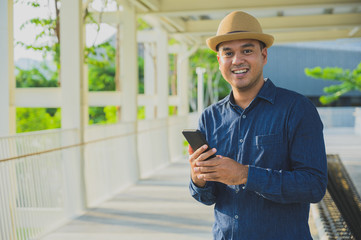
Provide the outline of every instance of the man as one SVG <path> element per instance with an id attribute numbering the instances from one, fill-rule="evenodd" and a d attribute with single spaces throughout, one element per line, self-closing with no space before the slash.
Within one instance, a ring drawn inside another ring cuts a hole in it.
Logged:
<path id="1" fill-rule="evenodd" d="M 205 109 L 199 120 L 199 129 L 205 136 L 212 149 L 206 152 L 204 147 L 189 150 L 190 155 L 191 175 L 190 192 L 195 199 L 207 205 L 215 204 L 215 222 L 213 228 L 214 239 L 263 239 L 288 239 L 312 239 L 308 224 L 310 203 L 315 203 L 321 200 L 325 193 L 327 182 L 327 164 L 322 130 L 323 126 L 316 109 L 308 99 L 297 93 L 277 87 L 268 79 L 263 79 L 263 68 L 267 61 L 267 48 L 273 44 L 273 36 L 262 33 L 261 27 L 256 18 L 246 13 L 238 11 L 229 14 L 221 21 L 216 36 L 207 40 L 208 47 L 217 52 L 219 68 L 224 78 L 232 87 L 231 93 L 225 98 Z M 216 157 L 204 160 L 216 153 Z"/>

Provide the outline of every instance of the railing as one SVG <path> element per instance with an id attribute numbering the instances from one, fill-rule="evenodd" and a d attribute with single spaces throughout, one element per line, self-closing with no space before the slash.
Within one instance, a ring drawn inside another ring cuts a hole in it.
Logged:
<path id="1" fill-rule="evenodd" d="M 67 215 L 65 206 L 67 203 L 67 195 L 73 185 L 69 185 L 66 189 L 66 181 L 74 181 L 74 176 L 73 171 L 65 171 L 65 169 L 73 169 L 77 165 L 79 152 L 79 139 L 77 130 L 67 130 L 65 131 L 47 131 L 28 134 L 19 134 L 19 135 L 0 139 L 0 214 L 1 240 L 24 239 L 31 239 L 38 235 L 45 229 L 51 229 L 54 225 L 54 219 L 60 222 L 66 219 Z M 74 161 L 66 161 L 63 155 L 72 156 Z"/>
<path id="2" fill-rule="evenodd" d="M 139 178 L 144 177 L 183 154 L 183 139 L 180 133 L 182 128 L 186 128 L 188 124 L 188 116 L 183 117 L 172 117 L 167 120 L 163 119 L 150 121 L 144 120 L 137 123 L 125 123 L 110 125 L 89 126 L 84 133 L 84 142 L 80 143 L 80 133 L 76 130 L 59 130 L 35 132 L 0 138 L 0 240 L 16 240 L 35 239 L 65 223 L 70 219 L 80 214 L 88 207 L 95 206 L 105 200 L 110 198 L 124 188 L 136 182 Z"/>

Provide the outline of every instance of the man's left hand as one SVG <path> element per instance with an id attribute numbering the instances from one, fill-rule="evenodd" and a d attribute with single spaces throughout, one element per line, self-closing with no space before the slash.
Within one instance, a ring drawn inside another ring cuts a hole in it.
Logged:
<path id="1" fill-rule="evenodd" d="M 217 155 L 216 157 L 208 160 L 202 161 L 197 161 L 195 171 L 196 172 L 200 173 L 197 177 L 206 181 L 216 181 L 221 182 L 228 185 L 233 185 L 246 184 L 248 176 L 248 166 L 241 164 L 230 158 Z"/>

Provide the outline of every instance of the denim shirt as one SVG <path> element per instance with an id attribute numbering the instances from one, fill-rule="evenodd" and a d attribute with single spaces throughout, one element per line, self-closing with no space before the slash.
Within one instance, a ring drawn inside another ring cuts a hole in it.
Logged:
<path id="1" fill-rule="evenodd" d="M 327 165 L 323 135 L 323 126 L 317 111 L 313 104 L 305 97 L 297 93 L 277 87 L 268 78 L 257 96 L 247 108 L 243 110 L 235 104 L 232 93 L 222 100 L 206 108 L 199 120 L 199 128 L 206 138 L 210 146 L 217 149 L 217 154 L 231 158 L 244 165 L 249 165 L 248 178 L 246 185 L 228 185 L 218 182 L 207 182 L 204 188 L 199 188 L 191 180 L 190 185 L 191 195 L 197 200 L 207 205 L 214 204 L 215 220 L 213 231 L 214 240 L 233 239 L 237 240 L 270 239 L 312 239 L 308 224 L 310 203 L 319 202 L 325 194 L 327 183 Z"/>

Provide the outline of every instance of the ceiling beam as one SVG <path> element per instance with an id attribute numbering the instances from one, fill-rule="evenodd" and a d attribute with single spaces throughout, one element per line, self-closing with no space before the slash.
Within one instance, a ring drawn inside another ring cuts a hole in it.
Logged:
<path id="1" fill-rule="evenodd" d="M 143 5 L 147 6 L 150 10 L 155 11 L 159 11 L 160 9 L 160 1 L 158 0 L 140 0 L 143 4 Z"/>
<path id="2" fill-rule="evenodd" d="M 241 5 L 239 1 L 229 0 L 216 1 L 202 0 L 160 0 L 159 11 L 155 11 L 151 14 L 180 16 L 196 14 L 207 14 L 216 12 L 220 12 L 237 10 L 241 10 L 245 11 L 250 10 L 269 9 L 282 10 L 289 8 L 304 8 L 325 7 L 329 8 L 341 6 L 360 6 L 360 0 L 295 0 L 291 1 L 287 0 L 276 0 L 270 1 L 258 0 L 254 0 L 246 2 L 242 2 Z"/>
<path id="3" fill-rule="evenodd" d="M 292 31 L 298 28 L 314 28 L 338 26 L 361 26 L 361 13 L 349 13 L 347 14 L 329 14 L 309 16 L 287 16 L 277 17 L 263 18 L 259 18 L 260 23 L 265 31 L 269 29 L 276 30 L 280 30 L 284 29 Z M 197 21 L 188 21 L 186 24 L 186 28 L 185 33 L 202 34 L 208 35 L 211 32 L 215 33 L 220 22 L 220 20 L 199 20 Z"/>
<path id="4" fill-rule="evenodd" d="M 317 41 L 332 40 L 340 39 L 345 38 L 350 38 L 350 31 L 352 31 L 352 28 L 346 28 L 342 29 L 306 29 L 302 30 L 304 31 L 282 32 L 267 32 L 275 37 L 275 44 L 279 44 L 291 42 Z M 206 39 L 210 36 L 202 36 L 200 44 L 205 45 Z M 359 38 L 361 37 L 361 32 L 360 30 L 355 33 L 352 37 Z"/>
<path id="5" fill-rule="evenodd" d="M 274 33 L 275 41 L 276 44 L 281 43 L 293 42 L 312 41 L 334 40 L 344 38 L 349 38 L 350 29 L 338 29 L 330 30 L 324 29 L 326 30 L 311 31 L 287 32 L 281 33 L 283 32 Z M 361 37 L 361 32 L 359 31 L 353 36 L 356 37 Z"/>

